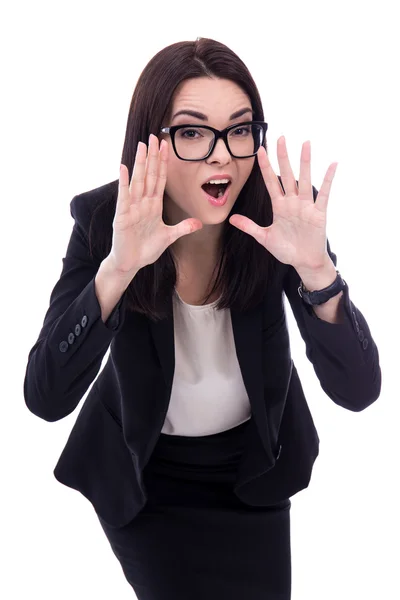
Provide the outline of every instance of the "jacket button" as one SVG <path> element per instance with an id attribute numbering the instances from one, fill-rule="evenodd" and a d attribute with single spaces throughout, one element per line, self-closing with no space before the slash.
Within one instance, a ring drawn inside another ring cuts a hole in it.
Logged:
<path id="1" fill-rule="evenodd" d="M 68 342 L 71 346 L 72 345 L 75 339 L 75 337 L 73 333 L 70 333 L 68 336 Z"/>
<path id="2" fill-rule="evenodd" d="M 86 315 L 84 315 L 81 320 L 81 323 L 82 327 L 85 327 L 87 323 L 88 319 Z"/>
<path id="3" fill-rule="evenodd" d="M 363 341 L 362 346 L 363 344 L 363 349 L 365 350 L 367 348 L 368 344 L 368 340 L 366 337 Z"/>
<path id="4" fill-rule="evenodd" d="M 81 332 L 81 326 L 80 324 L 76 324 L 75 327 L 74 332 L 75 330 L 75 336 L 79 336 Z"/>
<path id="5" fill-rule="evenodd" d="M 276 460 L 278 460 L 280 456 L 282 447 L 282 445 L 280 445 L 279 448 L 278 453 L 276 457 Z"/>
<path id="6" fill-rule="evenodd" d="M 361 342 L 364 340 L 364 333 L 362 329 L 361 328 L 358 334 L 358 337 Z"/>
<path id="7" fill-rule="evenodd" d="M 62 341 L 59 345 L 59 350 L 64 353 L 65 352 L 68 350 L 69 346 L 67 342 L 66 341 Z"/>

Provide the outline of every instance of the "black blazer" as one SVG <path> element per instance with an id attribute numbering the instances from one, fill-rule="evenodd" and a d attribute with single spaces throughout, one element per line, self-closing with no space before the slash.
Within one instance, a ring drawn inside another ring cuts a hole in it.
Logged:
<path id="1" fill-rule="evenodd" d="M 87 240 L 91 214 L 96 204 L 110 194 L 117 199 L 118 185 L 117 181 L 74 197 L 69 206 L 75 221 L 60 276 L 51 294 L 50 302 L 39 337 L 29 353 L 24 383 L 25 402 L 30 411 L 46 421 L 58 421 L 73 412 L 94 380 L 53 472 L 58 481 L 81 492 L 92 504 L 98 515 L 112 526 L 122 526 L 131 520 L 144 506 L 147 496 L 142 474 L 161 432 L 168 408 L 174 372 L 174 339 L 172 298 L 169 318 L 155 324 L 142 315 L 126 310 L 126 291 L 106 322 L 102 323 L 100 306 L 95 293 L 94 280 L 100 264 L 90 259 Z M 281 264 L 277 281 L 258 308 L 242 312 L 230 310 L 237 356 L 252 410 L 252 417 L 246 430 L 246 444 L 238 469 L 235 491 L 241 500 L 253 506 L 262 506 L 286 499 L 308 486 L 314 462 L 319 452 L 319 439 L 290 350 L 283 291 L 288 298 L 305 345 L 307 357 L 312 363 L 323 390 L 338 405 L 355 412 L 364 410 L 380 396 L 381 376 L 378 350 L 363 314 L 351 301 L 347 284 L 344 292 L 345 324 L 332 324 L 317 318 L 312 308 L 306 305 L 298 294 L 299 277 L 293 266 Z M 103 357 L 110 346 L 109 358 L 97 378 Z M 327 249 L 336 267 L 337 260 L 328 243 Z"/>

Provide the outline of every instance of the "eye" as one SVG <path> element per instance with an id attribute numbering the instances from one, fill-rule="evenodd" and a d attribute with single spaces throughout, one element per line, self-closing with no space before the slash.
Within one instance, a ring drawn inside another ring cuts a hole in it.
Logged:
<path id="1" fill-rule="evenodd" d="M 190 132 L 196 134 L 201 135 L 201 134 L 198 130 L 194 129 L 183 129 L 179 130 L 179 136 L 188 139 L 195 139 L 194 136 L 189 135 L 189 136 L 184 135 Z"/>
<path id="2" fill-rule="evenodd" d="M 235 129 L 231 133 L 231 135 L 239 131 L 244 133 L 239 135 L 234 135 L 234 137 L 246 137 L 247 134 L 250 133 L 250 128 L 248 127 L 239 127 Z"/>

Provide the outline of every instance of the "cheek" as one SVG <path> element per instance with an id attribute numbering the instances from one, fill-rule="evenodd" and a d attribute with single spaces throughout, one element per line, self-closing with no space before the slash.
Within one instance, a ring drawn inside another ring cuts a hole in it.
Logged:
<path id="1" fill-rule="evenodd" d="M 254 164 L 254 159 L 250 159 L 252 160 L 248 164 L 244 165 L 241 171 L 241 178 L 243 185 L 245 184 L 252 171 Z"/>
<path id="2" fill-rule="evenodd" d="M 179 178 L 179 172 L 177 168 L 176 161 L 171 155 L 168 160 L 167 167 L 167 178 L 165 187 L 165 191 L 170 195 L 176 193 L 177 185 Z"/>
<path id="3" fill-rule="evenodd" d="M 168 195 L 176 196 L 181 194 L 186 195 L 189 190 L 193 189 L 193 182 L 197 180 L 196 174 L 195 171 L 187 167 L 188 163 L 185 165 L 184 161 L 180 161 L 177 157 L 169 157 L 167 172 L 167 179 L 165 189 Z"/>
<path id="4" fill-rule="evenodd" d="M 257 159 L 255 158 L 257 157 L 253 157 L 251 160 L 250 164 L 249 162 L 248 175 L 250 175 L 250 174 L 253 169 L 255 163 Z"/>

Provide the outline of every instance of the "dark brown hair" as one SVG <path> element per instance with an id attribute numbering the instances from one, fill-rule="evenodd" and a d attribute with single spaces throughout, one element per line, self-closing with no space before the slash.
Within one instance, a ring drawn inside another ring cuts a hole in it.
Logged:
<path id="1" fill-rule="evenodd" d="M 140 140 L 147 145 L 150 132 L 161 139 L 160 128 L 169 125 L 174 91 L 181 82 L 187 79 L 207 76 L 228 79 L 238 84 L 249 97 L 254 111 L 253 119 L 263 121 L 264 117 L 260 95 L 251 74 L 240 58 L 224 44 L 208 38 L 199 38 L 195 41 L 186 41 L 175 43 L 163 49 L 154 56 L 141 73 L 131 100 L 121 161 L 129 170 L 129 180 L 132 176 L 137 145 Z M 253 168 L 225 222 L 222 234 L 222 253 L 216 266 L 218 270 L 213 287 L 203 303 L 205 303 L 214 291 L 221 290 L 221 296 L 216 309 L 231 308 L 242 311 L 252 308 L 262 301 L 273 280 L 277 260 L 251 236 L 231 225 L 228 220 L 231 214 L 238 213 L 246 216 L 262 227 L 271 225 L 273 220 L 271 200 L 263 179 L 256 156 Z M 131 282 L 127 290 L 127 309 L 142 313 L 155 322 L 167 316 L 165 301 L 172 295 L 177 279 L 177 266 L 169 246 L 156 262 L 140 269 Z M 92 256 L 95 247 L 99 249 L 98 260 L 102 260 L 111 252 L 112 240 L 112 225 L 117 199 L 112 195 L 96 207 L 92 217 L 89 233 L 89 245 Z M 167 222 L 163 211 L 164 222 Z"/>

